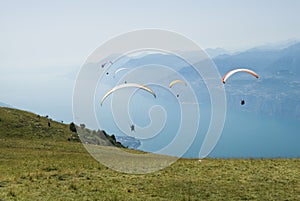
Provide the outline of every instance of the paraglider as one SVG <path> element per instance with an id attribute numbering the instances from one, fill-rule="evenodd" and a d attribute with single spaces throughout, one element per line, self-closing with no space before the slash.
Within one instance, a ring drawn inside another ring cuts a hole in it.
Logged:
<path id="1" fill-rule="evenodd" d="M 251 70 L 247 69 L 239 68 L 241 69 L 235 69 L 228 72 L 223 76 L 222 81 L 224 85 L 226 81 L 229 77 L 238 72 L 245 72 L 250 74 L 257 78 L 259 78 L 258 74 Z"/>
<path id="2" fill-rule="evenodd" d="M 126 70 L 127 70 L 127 68 L 121 68 L 117 69 L 114 73 L 114 77 L 117 76 L 115 75 L 121 71 Z"/>
<path id="3" fill-rule="evenodd" d="M 230 76 L 231 76 L 236 73 L 240 72 L 244 72 L 248 73 L 257 78 L 259 78 L 259 75 L 255 72 L 251 70 L 242 68 L 238 69 L 235 69 L 228 72 L 223 76 L 222 81 L 224 85 L 226 81 Z M 241 105 L 245 105 L 245 101 L 243 98 L 240 103 Z"/>
<path id="4" fill-rule="evenodd" d="M 133 123 L 130 127 L 131 131 L 131 132 L 135 131 L 135 127 Z"/>
<path id="5" fill-rule="evenodd" d="M 156 95 L 153 90 L 146 86 L 141 84 L 133 83 L 124 83 L 126 84 L 122 84 L 115 87 L 108 91 L 102 98 L 100 103 L 102 107 L 102 104 L 107 97 L 112 93 L 120 89 L 127 88 L 139 88 L 144 90 L 150 93 L 156 98 Z"/>
<path id="6" fill-rule="evenodd" d="M 175 84 L 180 83 L 185 84 L 183 85 L 187 86 L 187 83 L 185 81 L 181 80 L 177 80 L 179 79 L 175 80 L 174 79 L 171 83 L 170 81 L 169 87 L 172 88 Z"/>
<path id="7" fill-rule="evenodd" d="M 111 64 L 112 66 L 113 62 L 112 61 L 108 61 L 104 63 L 100 66 L 103 68 L 108 64 Z"/>
<path id="8" fill-rule="evenodd" d="M 186 86 L 187 86 L 187 83 L 185 81 L 177 79 L 178 80 L 172 80 L 174 81 L 170 82 L 169 87 L 172 88 L 175 84 L 180 83 Z M 179 95 L 179 94 L 177 94 L 176 96 L 178 99 Z"/>

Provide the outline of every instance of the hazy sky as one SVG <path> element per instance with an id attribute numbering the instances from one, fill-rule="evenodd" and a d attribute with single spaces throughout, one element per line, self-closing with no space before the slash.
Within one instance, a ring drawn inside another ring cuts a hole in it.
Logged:
<path id="1" fill-rule="evenodd" d="M 115 1 L 117 0 L 95 1 L 56 0 L 42 1 L 0 0 L 0 69 L 16 67 L 31 67 L 77 65 L 82 64 L 87 56 L 98 46 L 112 37 L 128 31 L 145 28 L 159 28 L 173 31 L 183 34 L 199 44 L 202 48 L 215 47 L 221 47 L 231 50 L 242 49 L 268 43 L 300 38 L 300 1 L 296 0 L 201 0 L 188 1 L 160 0 L 145 1 L 139 0 Z"/>

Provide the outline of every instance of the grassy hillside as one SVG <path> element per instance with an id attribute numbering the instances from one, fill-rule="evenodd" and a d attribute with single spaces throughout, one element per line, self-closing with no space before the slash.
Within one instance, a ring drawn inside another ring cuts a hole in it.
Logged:
<path id="1" fill-rule="evenodd" d="M 73 134 L 69 128 L 69 126 L 52 120 L 46 117 L 44 117 L 28 112 L 10 108 L 0 107 L 0 138 L 11 138 L 34 139 L 42 139 L 47 138 L 53 140 L 66 140 L 72 136 Z"/>
<path id="2" fill-rule="evenodd" d="M 66 140 L 69 136 L 68 126 L 53 122 L 53 124 L 59 126 L 54 128 L 48 127 L 46 119 L 41 119 L 40 122 L 35 122 L 35 116 L 29 113 L 12 110 L 8 110 L 1 108 L 0 139 L 0 200 L 61 200 L 65 201 L 72 200 L 300 200 L 300 159 L 204 159 L 201 163 L 197 160 L 181 159 L 172 165 L 160 171 L 148 174 L 140 175 L 125 174 L 111 170 L 95 160 L 89 155 L 81 143 L 76 143 Z M 18 118 L 25 122 L 22 127 L 15 126 Z M 32 125 L 42 125 L 47 124 L 38 132 Z M 58 127 L 67 133 L 51 131 L 51 129 L 58 130 Z M 17 115 L 14 120 L 10 115 L 2 115 L 9 113 Z M 5 123 L 8 119 L 12 120 L 12 125 Z M 12 134 L 4 129 L 11 129 Z M 47 137 L 40 137 L 47 133 Z M 21 114 L 27 115 L 21 118 Z M 40 133 L 39 136 L 33 132 Z M 17 132 L 13 130 L 23 131 Z"/>
<path id="3" fill-rule="evenodd" d="M 40 139 L 60 141 L 80 141 L 79 136 L 83 142 L 91 144 L 122 147 L 122 145 L 116 141 L 115 137 L 107 134 L 103 131 L 93 131 L 85 127 L 83 124 L 79 126 L 74 125 L 74 132 L 72 132 L 69 125 L 54 121 L 47 117 L 45 117 L 28 112 L 4 107 L 0 107 L 0 137 L 3 138 L 33 139 Z"/>

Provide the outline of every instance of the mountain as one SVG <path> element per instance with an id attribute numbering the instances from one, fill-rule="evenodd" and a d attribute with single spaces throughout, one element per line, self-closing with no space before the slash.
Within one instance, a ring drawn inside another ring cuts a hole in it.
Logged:
<path id="1" fill-rule="evenodd" d="M 287 73 L 295 76 L 300 75 L 300 43 L 298 43 L 296 44 L 291 46 L 280 51 L 280 53 L 279 57 L 268 66 L 271 72 L 274 73 L 278 74 Z"/>
<path id="2" fill-rule="evenodd" d="M 266 50 L 258 48 L 253 48 L 246 51 L 242 52 L 232 55 L 222 55 L 217 57 L 213 59 L 215 63 L 218 67 L 221 72 L 224 73 L 232 68 L 241 67 L 251 68 L 259 72 L 268 74 L 268 75 L 276 73 L 279 71 L 286 70 L 296 73 L 300 73 L 300 67 L 296 67 L 300 65 L 300 55 L 299 57 L 300 49 L 300 43 L 296 43 L 286 48 L 280 49 L 270 49 Z"/>
<path id="3" fill-rule="evenodd" d="M 254 70 L 259 74 L 260 78 L 257 80 L 248 75 L 241 74 L 231 77 L 225 85 L 228 106 L 231 108 L 240 109 L 240 100 L 245 99 L 246 103 L 243 109 L 252 112 L 270 115 L 276 115 L 300 119 L 300 59 L 300 43 L 291 42 L 280 45 L 272 45 L 254 48 L 241 52 L 233 54 L 225 54 L 229 52 L 221 48 L 206 50 L 209 52 L 221 75 L 223 75 L 230 70 L 236 68 L 248 68 Z M 174 55 L 157 53 L 155 54 L 144 55 L 138 58 L 127 59 L 123 66 L 133 68 L 149 64 L 158 64 L 168 66 L 172 66 L 172 68 L 184 76 L 187 81 L 196 85 L 197 89 L 204 84 L 199 78 L 196 72 L 192 70 L 190 66 L 182 60 Z M 189 52 L 193 57 L 198 52 Z M 201 101 L 206 100 L 201 93 Z M 106 79 L 110 81 L 115 81 L 115 79 Z M 219 56 L 214 57 L 215 54 Z"/>
<path id="4" fill-rule="evenodd" d="M 206 53 L 212 58 L 214 58 L 221 55 L 229 55 L 232 53 L 222 48 L 208 48 L 204 50 L 206 51 Z"/>
<path id="5" fill-rule="evenodd" d="M 287 48 L 298 43 L 299 42 L 298 40 L 290 39 L 289 40 L 281 41 L 272 43 L 268 43 L 255 47 L 255 49 L 266 50 L 272 50 L 277 49 L 278 50 Z"/>
<path id="6" fill-rule="evenodd" d="M 270 115 L 275 115 L 300 118 L 300 78 L 300 43 L 296 43 L 286 48 L 280 49 L 263 50 L 258 48 L 255 48 L 233 55 L 218 56 L 213 60 L 223 76 L 229 70 L 240 67 L 249 68 L 257 72 L 261 77 L 257 80 L 253 80 L 251 76 L 238 77 L 240 76 L 229 78 L 231 79 L 225 86 L 228 97 L 229 105 L 235 107 L 241 99 L 246 98 L 246 102 L 250 103 L 252 107 L 248 107 L 247 110 Z"/>
<path id="7" fill-rule="evenodd" d="M 300 61 L 300 43 L 292 42 L 277 45 L 253 48 L 245 51 L 234 54 L 225 54 L 229 52 L 221 48 L 213 49 L 206 50 L 213 57 L 214 54 L 219 55 L 213 58 L 213 60 L 217 67 L 221 75 L 223 75 L 230 70 L 236 68 L 248 68 L 257 72 L 261 77 L 257 80 L 250 76 L 241 74 L 231 77 L 228 81 L 225 86 L 227 97 L 229 107 L 239 109 L 239 104 L 242 99 L 245 99 L 246 103 L 243 109 L 252 112 L 270 115 L 276 115 L 300 119 Z M 146 55 L 140 58 L 127 61 L 125 65 L 129 67 L 133 67 L 147 64 L 156 63 L 162 64 L 178 70 L 189 82 L 197 83 L 199 86 L 204 84 L 193 70 L 178 58 L 171 55 L 157 54 Z M 201 95 L 202 101 L 205 97 Z M 194 52 L 189 53 L 194 55 Z"/>

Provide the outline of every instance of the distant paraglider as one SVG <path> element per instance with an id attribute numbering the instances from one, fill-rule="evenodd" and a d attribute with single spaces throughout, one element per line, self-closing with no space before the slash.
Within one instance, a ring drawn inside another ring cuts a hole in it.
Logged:
<path id="1" fill-rule="evenodd" d="M 114 78 L 120 71 L 127 70 L 128 70 L 128 68 L 121 68 L 117 69 L 114 73 Z"/>
<path id="2" fill-rule="evenodd" d="M 181 80 L 177 80 L 179 79 L 175 80 L 174 79 L 171 83 L 170 81 L 169 87 L 172 88 L 175 84 L 180 83 L 185 84 L 183 85 L 187 86 L 187 83 L 185 81 Z"/>
<path id="3" fill-rule="evenodd" d="M 124 83 L 126 84 L 122 84 L 115 87 L 108 91 L 102 98 L 100 103 L 102 107 L 102 104 L 107 97 L 112 93 L 120 89 L 127 88 L 139 88 L 144 90 L 150 93 L 156 98 L 156 95 L 153 90 L 146 86 L 141 84 L 133 83 Z"/>
<path id="4" fill-rule="evenodd" d="M 177 79 L 178 80 L 172 80 L 174 81 L 170 82 L 169 87 L 171 88 L 176 84 L 180 83 L 186 86 L 187 86 L 187 83 L 185 81 Z M 179 95 L 179 94 L 177 94 L 176 96 L 178 99 Z"/>
<path id="5" fill-rule="evenodd" d="M 112 61 L 108 61 L 104 63 L 100 66 L 103 68 L 107 65 L 109 64 L 112 65 L 114 63 Z"/>
<path id="6" fill-rule="evenodd" d="M 135 131 L 135 127 L 133 123 L 132 125 L 130 125 L 131 132 Z"/>

